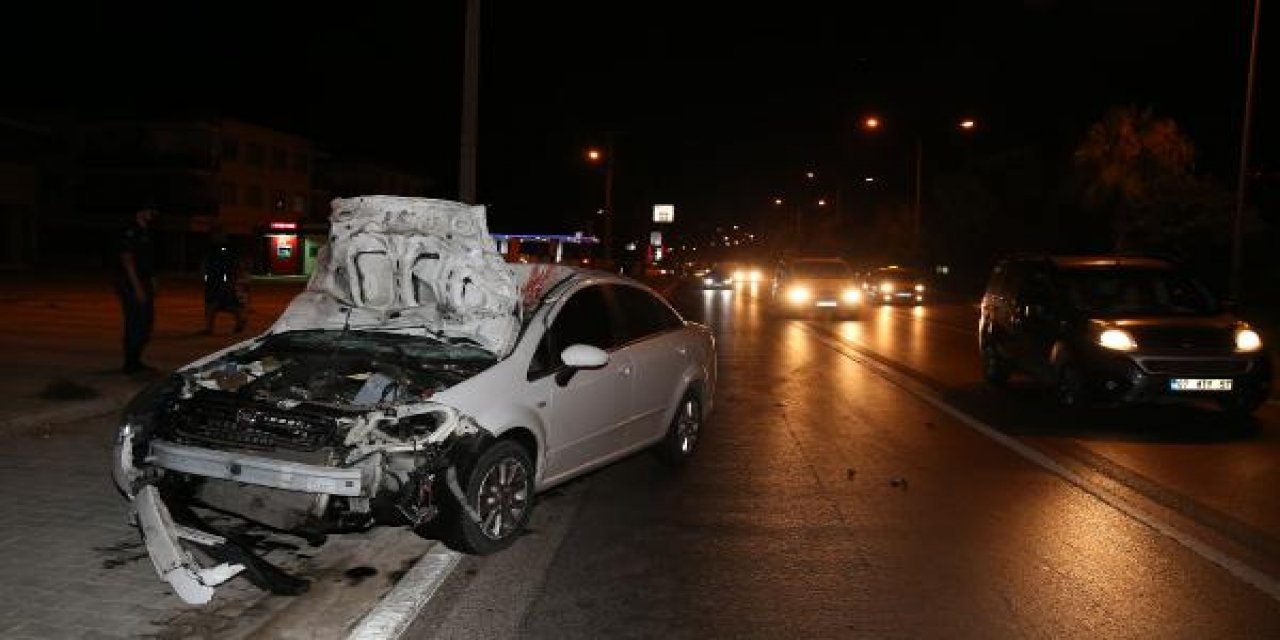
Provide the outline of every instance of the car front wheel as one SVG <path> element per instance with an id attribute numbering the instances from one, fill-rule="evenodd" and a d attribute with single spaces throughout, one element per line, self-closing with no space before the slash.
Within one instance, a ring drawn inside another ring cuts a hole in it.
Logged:
<path id="1" fill-rule="evenodd" d="M 1055 385 L 1055 397 L 1058 404 L 1065 408 L 1075 408 L 1081 406 L 1084 401 L 1084 383 L 1078 368 L 1070 362 L 1066 362 L 1058 367 Z"/>
<path id="2" fill-rule="evenodd" d="M 657 445 L 656 452 L 664 462 L 676 466 L 684 464 L 694 453 L 701 434 L 702 422 L 702 412 L 700 400 L 693 392 L 687 392 L 683 398 L 662 441 Z"/>
<path id="3" fill-rule="evenodd" d="M 1007 383 L 1011 375 L 1011 367 L 1008 361 L 1000 352 L 994 338 L 988 338 L 983 342 L 981 357 L 983 378 L 989 383 L 998 386 L 1002 386 Z"/>
<path id="4" fill-rule="evenodd" d="M 502 439 L 481 454 L 464 477 L 459 479 L 466 508 L 456 504 L 447 516 L 451 519 L 445 539 L 446 544 L 457 551 L 480 555 L 490 554 L 508 547 L 519 537 L 529 521 L 534 504 L 534 485 L 533 464 L 527 451 L 516 442 Z"/>

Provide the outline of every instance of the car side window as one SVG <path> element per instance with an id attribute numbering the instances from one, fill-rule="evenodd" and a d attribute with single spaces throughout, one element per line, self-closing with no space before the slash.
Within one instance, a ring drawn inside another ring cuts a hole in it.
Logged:
<path id="1" fill-rule="evenodd" d="M 650 335 L 682 327 L 684 323 L 677 313 L 652 294 L 639 288 L 628 286 L 619 286 L 614 289 L 619 307 L 619 316 L 621 320 L 621 329 L 620 342 L 624 344 L 638 340 Z"/>
<path id="2" fill-rule="evenodd" d="M 577 291 L 565 302 L 542 338 L 531 362 L 527 378 L 532 379 L 551 372 L 563 366 L 560 355 L 565 348 L 574 344 L 586 344 L 607 350 L 614 348 L 619 343 L 615 336 L 610 290 L 606 286 L 587 286 Z"/>

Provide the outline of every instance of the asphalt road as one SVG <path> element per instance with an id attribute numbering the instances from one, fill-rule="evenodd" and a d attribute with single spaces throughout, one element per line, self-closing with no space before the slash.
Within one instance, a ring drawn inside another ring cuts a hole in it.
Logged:
<path id="1" fill-rule="evenodd" d="M 1205 638 L 1280 637 L 1280 407 L 1265 406 L 1252 429 L 1241 430 L 1209 408 L 1060 411 L 1032 384 L 1017 381 L 1009 390 L 990 389 L 979 380 L 972 304 L 942 304 L 919 308 L 883 308 L 858 321 L 779 319 L 766 314 L 761 298 L 741 289 L 734 292 L 682 291 L 676 303 L 687 316 L 716 328 L 721 363 L 717 407 L 691 466 L 674 473 L 648 455 L 637 455 L 542 496 L 532 533 L 501 555 L 465 559 L 406 636 L 417 638 L 779 638 Z"/>

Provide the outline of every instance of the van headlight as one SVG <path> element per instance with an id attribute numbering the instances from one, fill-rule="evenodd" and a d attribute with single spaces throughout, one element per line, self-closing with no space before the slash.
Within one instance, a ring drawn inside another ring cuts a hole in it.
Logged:
<path id="1" fill-rule="evenodd" d="M 1261 350 L 1262 346 L 1262 340 L 1260 336 L 1256 331 L 1248 328 L 1237 330 L 1235 334 L 1235 346 L 1237 351 L 1244 352 L 1255 352 Z"/>
<path id="2" fill-rule="evenodd" d="M 1107 329 L 1100 333 L 1098 339 L 1098 344 L 1105 348 L 1120 351 L 1131 351 L 1137 348 L 1137 343 L 1128 332 L 1120 329 Z"/>

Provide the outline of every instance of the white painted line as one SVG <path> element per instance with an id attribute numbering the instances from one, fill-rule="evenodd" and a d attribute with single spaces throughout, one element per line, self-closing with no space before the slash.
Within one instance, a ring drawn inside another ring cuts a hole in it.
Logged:
<path id="1" fill-rule="evenodd" d="M 1280 601 L 1280 579 L 1258 570 L 1223 553 L 1155 516 L 1147 513 L 1099 487 L 1091 485 L 1086 479 L 1043 453 L 1001 432 L 942 400 L 934 391 L 918 381 L 887 366 L 873 358 L 852 351 L 857 348 L 825 335 L 806 325 L 816 338 L 833 349 L 874 370 L 877 374 L 939 410 L 950 415 L 972 429 L 1013 451 L 1026 459 L 1056 475 L 1115 509 L 1172 539 L 1191 551 L 1224 569 L 1237 578 L 1257 588 L 1275 600 Z"/>
<path id="2" fill-rule="evenodd" d="M 461 554 L 447 549 L 441 544 L 437 544 L 424 554 L 399 582 L 360 622 L 348 636 L 346 640 L 391 640 L 397 638 L 406 631 L 422 609 L 448 577 L 461 559 Z"/>

